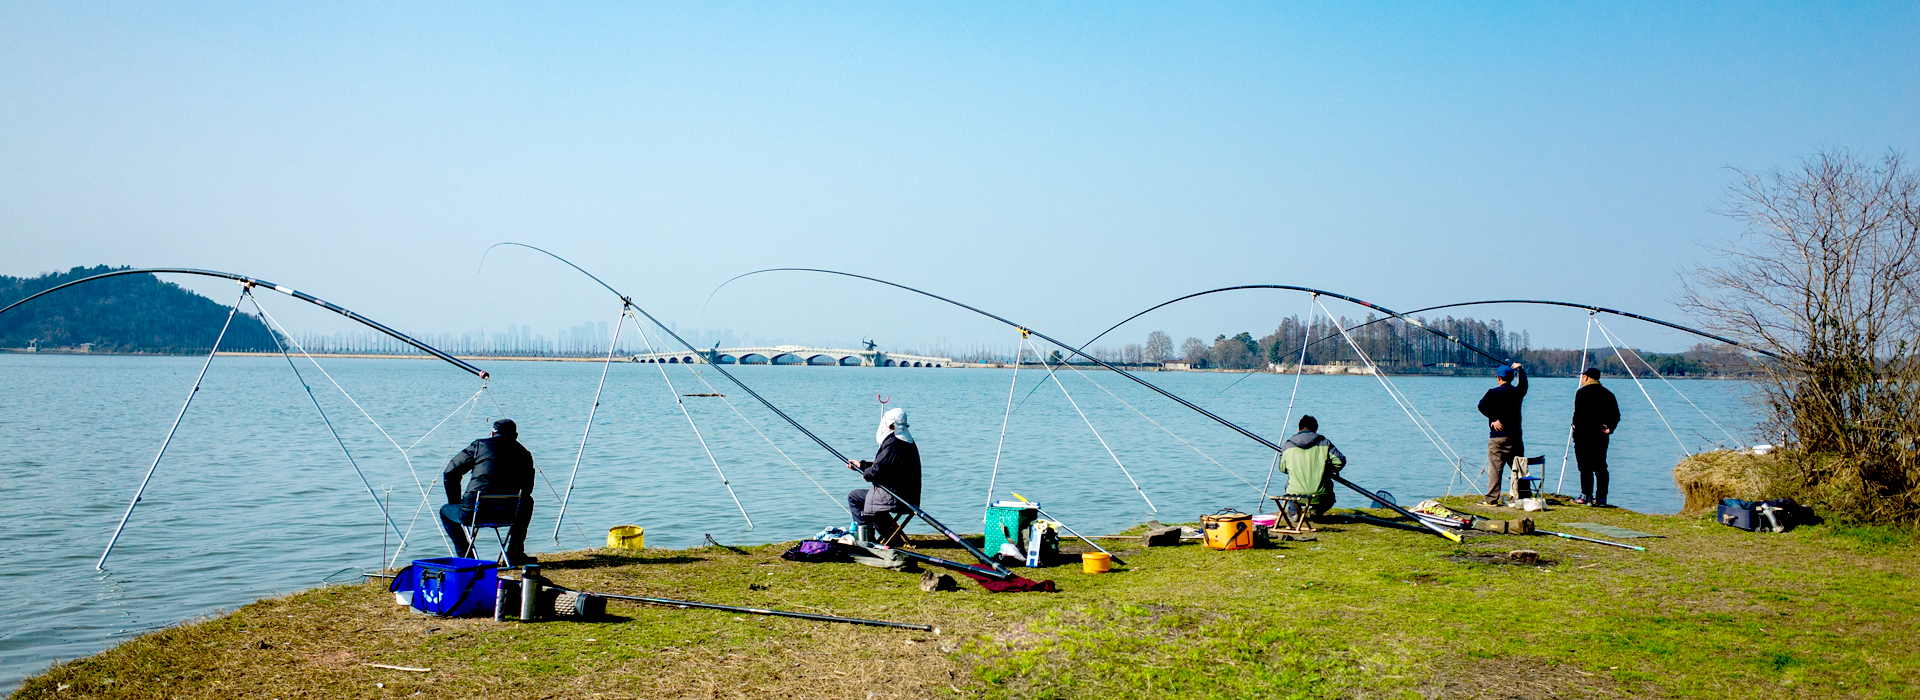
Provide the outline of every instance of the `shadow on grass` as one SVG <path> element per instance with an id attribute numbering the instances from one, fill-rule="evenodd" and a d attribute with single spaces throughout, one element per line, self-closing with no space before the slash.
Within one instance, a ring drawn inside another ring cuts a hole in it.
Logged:
<path id="1" fill-rule="evenodd" d="M 592 569 L 636 565 L 682 564 L 702 562 L 705 558 L 680 555 L 650 556 L 639 554 L 616 554 L 592 552 L 579 559 L 541 561 L 541 567 L 548 571 Z"/>

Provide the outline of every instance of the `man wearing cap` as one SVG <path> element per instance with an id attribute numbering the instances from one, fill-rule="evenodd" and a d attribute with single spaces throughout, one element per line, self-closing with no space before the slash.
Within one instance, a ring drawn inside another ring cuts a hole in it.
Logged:
<path id="1" fill-rule="evenodd" d="M 1573 503 L 1605 507 L 1609 482 L 1607 455 L 1611 434 L 1621 419 L 1616 396 L 1600 383 L 1600 369 L 1590 368 L 1583 371 L 1580 387 L 1576 393 L 1572 419 L 1573 447 L 1580 475 L 1581 495 Z"/>
<path id="2" fill-rule="evenodd" d="M 531 495 L 534 478 L 533 456 L 517 441 L 517 427 L 510 418 L 493 422 L 493 435 L 474 441 L 449 461 L 443 473 L 443 480 L 448 503 L 439 510 L 443 527 L 459 556 L 472 556 L 472 550 L 464 528 L 472 522 L 479 496 L 519 495 L 519 508 L 509 534 L 506 554 L 509 566 L 519 566 L 537 561 L 524 553 L 524 541 L 534 504 Z M 467 479 L 464 491 L 460 488 L 463 476 Z"/>
<path id="3" fill-rule="evenodd" d="M 1522 439 L 1522 404 L 1527 391 L 1527 378 L 1521 363 L 1496 368 L 1497 386 L 1488 390 L 1478 404 L 1479 411 L 1488 419 L 1490 434 L 1487 451 L 1489 466 L 1489 486 L 1481 505 L 1498 505 L 1501 483 L 1506 469 L 1514 457 L 1524 455 L 1524 445 Z"/>

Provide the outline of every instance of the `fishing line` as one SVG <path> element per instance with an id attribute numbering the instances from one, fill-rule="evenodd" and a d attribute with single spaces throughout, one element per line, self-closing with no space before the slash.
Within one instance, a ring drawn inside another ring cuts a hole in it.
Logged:
<path id="1" fill-rule="evenodd" d="M 1250 482 L 1173 432 L 1115 394 L 1108 388 L 1093 380 L 1087 372 L 1076 367 L 1068 366 L 1077 376 L 1105 392 L 1122 405 L 1127 407 L 1189 448 L 1250 488 L 1259 489 Z"/>
<path id="2" fill-rule="evenodd" d="M 1391 385 L 1370 358 L 1343 329 L 1342 334 L 1358 356 L 1362 359 L 1389 394 L 1415 424 L 1422 433 L 1436 448 L 1455 470 L 1459 470 L 1457 453 L 1452 452 L 1450 446 L 1445 444 L 1444 439 L 1436 436 L 1437 429 L 1424 421 L 1423 417 L 1417 417 L 1417 411 L 1410 406 L 1411 402 L 1410 397 L 1402 397 L 1395 386 Z M 1342 326 L 1339 322 L 1324 305 L 1315 300 L 1321 310 L 1337 328 Z"/>
<path id="3" fill-rule="evenodd" d="M 1001 460 L 1002 452 L 1013 406 L 1013 396 L 1016 390 L 1021 357 L 1024 353 L 1027 345 L 1026 334 L 1023 330 L 1019 345 L 1016 349 L 1012 379 L 1010 383 L 1006 408 L 1003 414 L 1003 424 L 998 438 L 986 501 L 986 509 L 992 509 L 993 497 L 997 482 L 997 473 Z M 983 528 L 988 516 L 987 510 L 983 510 Z"/>
<path id="4" fill-rule="evenodd" d="M 680 409 L 727 491 L 746 521 L 749 531 L 753 528 L 753 522 L 735 493 L 728 479 L 687 409 L 682 398 L 674 387 L 664 368 L 664 363 L 654 363 L 659 370 L 668 391 L 676 406 Z M 640 337 L 647 347 L 649 355 L 656 352 L 647 334 L 636 318 L 633 319 Z M 632 317 L 630 313 L 623 310 L 622 323 Z"/>
<path id="5" fill-rule="evenodd" d="M 1566 448 L 1558 483 L 1555 491 L 1564 495 L 1564 484 L 1568 462 L 1574 437 L 1574 428 L 1570 423 Z M 1580 367 L 1583 377 L 1588 359 L 1588 351 L 1592 329 L 1597 320 L 1593 312 L 1589 310 L 1589 317 L 1582 349 Z M 1579 388 L 1577 384 L 1576 389 L 1576 411 L 1577 409 L 1577 396 Z"/>
<path id="6" fill-rule="evenodd" d="M 1646 390 L 1644 385 L 1621 353 L 1620 349 L 1608 329 L 1602 324 L 1596 323 L 1625 370 L 1634 381 L 1658 416 L 1670 431 L 1684 455 L 1688 457 L 1693 456 L 1687 449 L 1683 441 Z"/>
<path id="7" fill-rule="evenodd" d="M 348 460 L 357 477 L 361 480 L 369 496 L 375 500 L 376 504 L 382 506 L 382 516 L 396 535 L 400 532 L 380 498 L 375 493 L 360 467 L 315 396 L 309 384 L 293 361 L 276 333 L 270 332 L 276 346 L 302 386 L 323 422 Z M 264 317 L 265 312 L 257 298 L 249 292 L 242 292 L 245 296 Z M 406 545 L 404 536 L 401 540 L 401 546 Z M 385 548 L 383 532 L 383 559 Z"/>
<path id="8" fill-rule="evenodd" d="M 1746 345 L 1734 340 L 1683 325 L 1639 314 L 1585 304 L 1558 301 L 1509 299 L 1505 300 L 1487 300 L 1446 304 L 1408 311 L 1405 315 L 1465 306 L 1500 304 L 1528 304 L 1557 306 L 1583 309 L 1591 312 L 1606 313 L 1657 324 L 1730 345 L 1780 360 L 1776 353 Z M 1382 318 L 1356 325 L 1345 330 L 1352 330 L 1392 319 Z M 1328 335 L 1314 342 L 1314 344 L 1336 337 Z M 1398 318 L 1404 315 L 1394 314 Z"/>
<path id="9" fill-rule="evenodd" d="M 699 371 L 693 370 L 691 364 L 684 364 L 696 379 L 727 406 L 751 429 L 765 441 L 779 454 L 784 458 L 824 495 L 829 498 L 837 512 L 842 504 L 840 499 L 836 498 L 814 479 L 809 472 L 800 466 L 750 420 L 732 404 L 718 390 L 705 380 Z"/>
<path id="10" fill-rule="evenodd" d="M 322 373 L 329 381 L 400 453 L 421 495 L 421 502 L 417 508 L 413 522 L 417 522 L 420 511 L 432 501 L 411 460 L 407 449 L 400 446 L 392 437 L 322 365 L 316 360 L 292 334 L 287 333 L 287 340 L 293 344 L 314 367 Z M 261 307 L 261 314 L 284 333 L 287 329 Z M 441 537 L 451 556 L 458 556 L 444 531 L 440 531 Z M 410 535 L 412 524 L 406 535 Z M 443 529 L 435 527 L 436 532 Z M 403 542 L 408 538 L 403 536 Z"/>
<path id="11" fill-rule="evenodd" d="M 1628 348 L 1635 358 L 1639 360 L 1649 373 L 1661 379 L 1665 384 L 1726 436 L 1728 440 L 1743 448 L 1746 444 L 1717 422 L 1705 411 L 1699 407 L 1673 383 L 1647 361 L 1635 350 Z"/>
<path id="12" fill-rule="evenodd" d="M 1304 368 L 1304 361 L 1307 351 L 1307 338 L 1311 336 L 1312 319 L 1316 318 L 1313 313 L 1318 297 L 1317 293 L 1310 296 L 1307 316 L 1308 322 L 1302 329 L 1302 347 L 1296 362 L 1295 380 L 1286 413 L 1281 425 L 1283 431 L 1291 429 L 1291 414 L 1294 408 Z M 1276 452 L 1265 481 L 1260 490 L 1262 498 L 1257 505 L 1256 512 L 1263 513 L 1266 499 L 1270 491 L 1272 478 L 1280 462 L 1282 453 Z"/>
<path id="13" fill-rule="evenodd" d="M 1093 425 L 1089 419 L 1054 373 L 1048 373 L 1075 411 L 1080 415 L 1087 426 L 1136 490 L 1154 513 L 1158 513 L 1157 508 L 1147 496 L 1132 475 Z M 1043 358 L 1042 363 L 1047 363 Z M 1038 346 L 1035 353 L 1038 354 Z"/>
<path id="14" fill-rule="evenodd" d="M 104 565 L 136 506 L 142 499 L 145 490 L 154 474 L 194 398 L 197 394 L 213 359 L 242 302 L 247 296 L 247 284 L 242 282 L 242 291 L 232 306 L 188 395 L 165 437 L 157 453 L 96 565 L 96 571 L 105 571 Z"/>
<path id="15" fill-rule="evenodd" d="M 785 271 L 797 271 L 836 275 L 866 280 L 929 297 L 973 312 L 1013 327 L 1028 330 L 1031 334 L 1057 346 L 1070 349 L 1075 353 L 1104 368 L 1118 373 L 1122 376 L 1164 397 L 1190 409 L 1276 452 L 1283 451 L 1281 446 L 1257 434 L 1219 416 L 1150 382 L 1125 372 L 1078 349 L 1074 349 L 1040 332 L 1016 323 L 1008 319 L 975 307 L 935 294 L 878 278 L 837 271 L 808 268 L 775 268 L 746 273 L 732 278 L 721 286 L 743 277 L 766 272 Z M 1380 494 L 1366 489 L 1339 475 L 1329 475 L 1332 480 L 1388 508 L 1405 517 L 1417 520 L 1416 516 Z M 1461 541 L 1460 535 L 1421 521 L 1429 530 L 1451 541 L 1457 542 Z M 1321 293 L 1352 301 L 1386 313 L 1394 313 L 1381 307 L 1359 300 L 1327 292 Z M 1275 285 L 1255 285 L 1243 288 L 1260 288 L 1293 289 L 1299 291 L 1318 291 L 1313 289 Z M 993 561 L 962 540 L 962 545 L 968 548 L 971 553 L 985 561 Z M 1455 339 L 1454 342 L 1484 354 L 1472 345 Z M 1451 336 L 1435 329 L 1425 329 L 1449 339 Z M 815 440 L 831 451 L 838 452 L 815 436 Z M 789 422 L 806 433 L 797 423 L 788 418 Z M 691 349 L 692 346 L 676 336 L 679 341 Z M 958 540 L 958 536 L 949 532 L 948 537 Z M 1415 319 L 1408 322 L 1420 325 Z M 655 319 L 656 326 L 660 323 Z M 734 379 L 735 383 L 739 384 L 738 380 Z"/>
<path id="16" fill-rule="evenodd" d="M 615 333 L 610 343 L 586 422 L 576 457 L 569 476 L 568 487 L 561 499 L 560 507 L 552 537 L 555 543 L 559 543 L 559 535 L 572 491 L 574 490 L 579 467 L 584 454 L 605 383 L 618 342 L 625 325 L 623 321 L 626 312 L 624 306 L 616 319 Z"/>

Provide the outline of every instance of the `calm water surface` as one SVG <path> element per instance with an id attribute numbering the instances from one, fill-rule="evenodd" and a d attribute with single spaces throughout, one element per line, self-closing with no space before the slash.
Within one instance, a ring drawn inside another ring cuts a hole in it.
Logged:
<path id="1" fill-rule="evenodd" d="M 198 371 L 200 359 L 8 354 L 0 359 L 0 583 L 15 603 L 0 608 L 0 693 L 53 662 L 91 654 L 145 631 L 315 585 L 343 569 L 374 568 L 400 537 L 384 528 L 379 501 L 369 496 L 284 360 L 219 357 L 103 575 L 93 566 Z M 436 478 L 444 461 L 502 415 L 513 417 L 543 473 L 529 551 L 594 547 L 611 525 L 641 524 L 651 547 L 693 547 L 708 533 L 728 544 L 792 540 L 847 520 L 842 501 L 861 481 L 710 369 L 703 376 L 796 463 L 792 465 L 718 398 L 683 399 L 754 523 L 750 530 L 671 397 L 710 391 L 686 366 L 669 366 L 670 393 L 656 365 L 614 365 L 558 543 L 550 536 L 601 366 L 593 363 L 503 362 L 485 367 L 497 376 L 476 401 L 480 381 L 436 361 L 324 360 L 324 366 L 385 431 L 385 436 L 310 365 L 301 367 L 343 440 L 403 531 L 413 524 L 404 558 L 446 555 L 431 513 L 444 499 Z M 1021 370 L 994 497 L 1024 494 L 1083 532 L 1110 532 L 1152 518 L 1187 522 L 1225 506 L 1253 510 L 1273 456 L 1258 445 L 1113 374 L 1063 372 L 1059 379 L 1140 487 L 1137 492 L 1060 390 L 1035 370 Z M 871 457 L 881 395 L 909 411 L 926 469 L 925 508 L 958 530 L 978 531 L 1013 370 L 746 366 L 732 371 L 849 456 Z M 1350 460 L 1348 478 L 1408 501 L 1471 489 L 1371 376 L 1308 376 L 1301 381 L 1295 414 L 1311 413 Z M 1646 386 L 1680 436 L 1677 442 L 1630 380 L 1608 380 L 1621 402 L 1624 426 L 1612 444 L 1612 502 L 1644 512 L 1674 512 L 1682 502 L 1669 473 L 1682 452 L 1727 439 L 1704 415 L 1740 435 L 1753 421 L 1743 382 L 1677 382 L 1699 412 L 1663 383 Z M 1292 376 L 1223 374 L 1149 373 L 1138 375 L 1277 442 L 1291 433 L 1282 422 L 1294 384 Z M 1492 379 L 1405 377 L 1393 380 L 1475 473 L 1484 458 L 1485 428 L 1473 406 Z M 1549 485 L 1558 480 L 1574 380 L 1541 379 L 1527 400 L 1528 453 L 1548 455 Z M 1342 491 L 1341 503 L 1357 506 L 1360 497 Z"/>

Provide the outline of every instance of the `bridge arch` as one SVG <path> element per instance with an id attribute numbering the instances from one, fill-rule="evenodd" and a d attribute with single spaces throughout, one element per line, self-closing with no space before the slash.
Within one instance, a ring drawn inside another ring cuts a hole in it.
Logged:
<path id="1" fill-rule="evenodd" d="M 825 354 L 816 354 L 806 358 L 805 362 L 807 365 L 822 366 L 830 366 L 839 364 L 835 357 Z"/>
<path id="2" fill-rule="evenodd" d="M 860 366 L 863 362 L 860 357 L 852 355 L 840 358 L 837 364 L 841 366 Z"/>
<path id="3" fill-rule="evenodd" d="M 792 353 L 782 353 L 771 358 L 771 363 L 777 365 L 785 365 L 802 364 L 806 361 L 799 356 Z"/>
<path id="4" fill-rule="evenodd" d="M 772 364 L 769 358 L 759 353 L 749 353 L 739 357 L 739 364 L 758 365 Z"/>
<path id="5" fill-rule="evenodd" d="M 723 354 L 715 356 L 713 360 L 714 364 L 738 364 L 738 359 L 731 355 Z"/>

